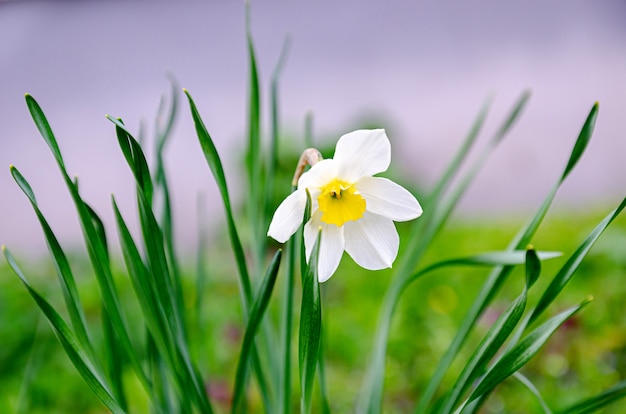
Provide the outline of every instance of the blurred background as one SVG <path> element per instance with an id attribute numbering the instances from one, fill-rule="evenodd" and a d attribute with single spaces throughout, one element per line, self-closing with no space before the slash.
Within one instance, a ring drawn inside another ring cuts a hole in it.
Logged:
<path id="1" fill-rule="evenodd" d="M 313 113 L 316 138 L 332 141 L 370 117 L 387 128 L 393 144 L 394 167 L 414 182 L 428 185 L 437 177 L 467 132 L 482 103 L 491 95 L 494 103 L 483 136 L 487 139 L 524 89 L 532 90 L 531 102 L 516 127 L 486 167 L 464 200 L 459 213 L 467 216 L 524 213 L 535 208 L 554 181 L 593 102 L 600 101 L 600 113 L 595 136 L 581 165 L 561 191 L 556 205 L 581 211 L 602 203 L 614 204 L 626 191 L 626 116 L 626 3 L 620 0 L 596 2 L 569 0 L 546 2 L 534 0 L 504 4 L 490 0 L 461 4 L 451 1 L 368 1 L 316 2 L 272 0 L 252 3 L 252 28 L 262 82 L 263 116 L 267 120 L 269 79 L 286 36 L 291 36 L 291 46 L 281 82 L 281 112 L 284 132 L 298 138 L 303 134 L 305 113 Z M 0 242 L 18 250 L 45 249 L 34 215 L 9 174 L 8 165 L 15 164 L 32 184 L 44 212 L 63 241 L 74 242 L 80 234 L 68 196 L 47 148 L 35 128 L 22 97 L 25 92 L 34 96 L 47 114 L 70 169 L 79 176 L 85 196 L 108 223 L 112 220 L 109 195 L 114 192 L 123 207 L 132 207 L 130 176 L 117 145 L 113 126 L 103 115 L 121 116 L 134 132 L 143 120 L 150 139 L 159 100 L 170 88 L 165 74 L 170 73 L 194 96 L 225 163 L 232 191 L 236 193 L 245 131 L 247 69 L 243 2 L 237 1 L 7 1 L 0 3 L 0 168 Z M 167 155 L 178 222 L 178 237 L 186 244 L 195 241 L 196 193 L 215 194 L 215 187 L 199 148 L 186 102 L 182 104 Z M 219 203 L 210 203 L 212 221 L 221 220 Z"/>

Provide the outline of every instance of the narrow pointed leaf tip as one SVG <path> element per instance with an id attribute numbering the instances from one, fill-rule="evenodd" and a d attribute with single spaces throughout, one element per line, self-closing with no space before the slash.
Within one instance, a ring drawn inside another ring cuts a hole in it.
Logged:
<path id="1" fill-rule="evenodd" d="M 319 281 L 324 282 L 334 274 L 345 250 L 362 267 L 373 271 L 391 267 L 398 253 L 399 237 L 393 222 L 413 220 L 422 214 L 422 208 L 416 198 L 404 188 L 390 180 L 375 175 L 387 171 L 391 158 L 391 145 L 384 129 L 354 131 L 344 135 L 337 142 L 334 158 L 318 161 L 306 172 L 300 176 L 296 191 L 286 198 L 277 209 L 269 226 L 268 235 L 281 243 L 290 238 L 301 225 L 307 199 L 306 192 L 311 193 L 311 217 L 306 221 L 304 231 L 307 262 L 310 258 L 319 228 L 322 232 L 318 268 Z"/>

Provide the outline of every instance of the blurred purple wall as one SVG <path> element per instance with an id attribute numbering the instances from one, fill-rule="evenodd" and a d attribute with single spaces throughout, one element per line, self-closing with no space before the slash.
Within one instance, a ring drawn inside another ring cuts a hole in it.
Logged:
<path id="1" fill-rule="evenodd" d="M 264 116 L 267 120 L 268 81 L 287 33 L 293 41 L 281 85 L 282 118 L 286 132 L 302 133 L 305 112 L 313 110 L 317 135 L 339 135 L 368 113 L 388 121 L 398 173 L 404 181 L 433 182 L 455 150 L 487 96 L 493 94 L 494 104 L 481 143 L 493 133 L 517 96 L 528 87 L 534 92 L 524 116 L 471 188 L 461 207 L 464 215 L 532 211 L 556 179 L 593 101 L 601 102 L 596 132 L 587 154 L 558 197 L 558 206 L 576 209 L 611 208 L 626 194 L 626 3 L 620 0 L 594 2 L 578 0 L 503 2 L 488 0 L 465 3 L 449 1 L 373 1 L 311 2 L 307 1 L 252 1 L 252 27 L 263 85 Z M 43 249 L 44 241 L 32 210 L 10 176 L 8 165 L 15 164 L 31 183 L 42 208 L 62 242 L 79 244 L 80 233 L 72 205 L 52 158 L 32 122 L 22 96 L 27 92 L 34 96 L 47 114 L 71 172 L 79 176 L 83 194 L 110 225 L 111 240 L 115 237 L 109 195 L 114 192 L 127 218 L 134 219 L 131 177 L 116 144 L 114 129 L 104 114 L 122 117 L 133 131 L 145 120 L 150 135 L 160 95 L 170 90 L 165 73 L 170 71 L 193 95 L 227 167 L 231 190 L 236 193 L 245 129 L 247 68 L 243 1 L 170 2 L 126 1 L 0 2 L 0 242 L 16 250 Z M 214 183 L 199 149 L 187 104 L 181 95 L 180 114 L 168 154 L 179 238 L 193 244 L 196 230 L 195 195 L 202 191 L 216 196 Z M 221 206 L 216 200 L 209 206 L 213 222 L 221 220 Z"/>

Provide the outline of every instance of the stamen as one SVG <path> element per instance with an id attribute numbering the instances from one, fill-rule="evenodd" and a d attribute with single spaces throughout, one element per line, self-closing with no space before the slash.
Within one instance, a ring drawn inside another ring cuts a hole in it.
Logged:
<path id="1" fill-rule="evenodd" d="M 350 221 L 354 221 L 360 219 L 363 215 L 366 209 L 366 201 L 360 194 L 352 184 L 336 179 L 334 179 L 322 188 L 318 200 L 319 209 L 322 213 L 321 220 L 326 223 L 341 226 Z"/>

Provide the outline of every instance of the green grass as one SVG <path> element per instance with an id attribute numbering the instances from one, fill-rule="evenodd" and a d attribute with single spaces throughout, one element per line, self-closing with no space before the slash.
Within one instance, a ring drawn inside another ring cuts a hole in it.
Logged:
<path id="1" fill-rule="evenodd" d="M 626 260 L 620 249 L 626 239 L 626 219 L 617 220 L 598 242 L 566 289 L 549 310 L 550 316 L 592 294 L 596 299 L 555 335 L 548 344 L 522 371 L 535 384 L 551 407 L 563 407 L 583 397 L 597 394 L 626 377 L 626 321 L 623 317 L 623 299 L 626 295 L 626 286 L 623 282 Z M 0 337 L 4 339 L 0 352 L 0 412 L 15 411 L 20 388 L 24 386 L 21 412 L 38 413 L 63 412 L 107 412 L 70 363 L 56 339 L 23 287 L 4 265 L 0 270 Z M 401 302 L 393 323 L 389 342 L 385 391 L 385 412 L 409 412 L 421 392 L 488 273 L 486 269 L 458 268 L 438 271 L 412 285 Z M 327 381 L 332 412 L 349 412 L 353 407 L 367 361 L 382 295 L 389 282 L 390 271 L 369 272 L 359 268 L 346 256 L 332 284 L 322 284 Z M 210 388 L 230 390 L 238 356 L 236 351 L 243 336 L 236 278 L 227 262 L 212 266 L 204 293 L 206 307 L 202 316 L 202 332 L 191 332 L 192 349 L 202 362 L 200 368 L 211 372 L 207 379 Z M 449 257 L 452 245 L 456 255 L 502 249 L 522 222 L 480 219 L 451 220 L 426 257 L 425 264 Z M 582 215 L 567 213 L 550 215 L 533 242 L 539 250 L 560 250 L 569 255 L 605 213 L 598 211 Z M 524 413 L 539 410 L 537 403 L 518 381 L 509 379 L 501 385 L 487 403 L 487 410 Z M 511 278 L 517 282 L 506 285 L 480 322 L 469 343 L 476 344 L 494 319 L 518 293 L 523 281 L 523 274 L 520 268 Z M 52 302 L 62 308 L 62 300 L 52 268 L 46 257 L 27 268 L 31 281 Z M 100 299 L 93 278 L 84 273 L 77 281 L 91 333 L 100 325 Z M 125 310 L 136 307 L 129 280 L 116 265 L 115 278 Z M 529 301 L 534 302 L 565 257 L 546 262 L 537 286 L 529 295 Z M 182 266 L 186 303 L 192 306 L 195 295 L 191 266 Z M 127 385 L 134 388 L 134 407 L 145 407 L 146 402 L 130 368 L 126 368 Z M 468 348 L 462 352 L 443 382 L 443 389 L 449 388 L 470 352 Z M 212 264 L 229 249 L 215 238 L 208 259 Z M 70 258 L 73 265 L 88 271 L 87 259 L 78 252 Z M 141 319 L 129 320 L 130 326 L 141 327 Z M 216 405 L 225 411 L 228 402 Z M 272 308 L 272 314 L 276 319 L 279 311 Z M 605 412 L 619 412 L 617 407 Z M 140 315 L 131 311 L 127 315 Z"/>

